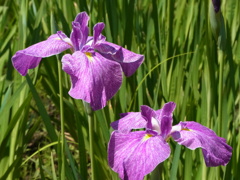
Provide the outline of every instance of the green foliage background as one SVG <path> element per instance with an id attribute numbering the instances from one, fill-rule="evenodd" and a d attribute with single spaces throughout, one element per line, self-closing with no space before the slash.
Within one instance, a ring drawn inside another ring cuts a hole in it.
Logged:
<path id="1" fill-rule="evenodd" d="M 174 113 L 174 125 L 181 121 L 196 121 L 214 130 L 219 136 L 224 137 L 233 148 L 233 156 L 227 167 L 206 167 L 203 158 L 201 150 L 191 151 L 171 141 L 169 142 L 172 152 L 170 158 L 160 165 L 149 175 L 144 179 L 235 179 L 239 178 L 240 160 L 240 115 L 239 111 L 240 97 L 240 2 L 236 0 L 223 0 L 221 8 L 225 23 L 226 33 L 225 49 L 222 58 L 219 57 L 219 51 L 217 43 L 212 34 L 209 22 L 209 0 L 189 1 L 185 0 L 63 0 L 0 0 L 0 170 L 0 179 L 60 179 L 62 156 L 60 150 L 60 122 L 59 83 L 58 64 L 63 54 L 43 59 L 39 67 L 29 71 L 29 75 L 25 77 L 20 76 L 12 67 L 11 58 L 17 50 L 23 49 L 33 44 L 44 40 L 59 29 L 69 35 L 71 31 L 71 23 L 79 12 L 86 11 L 90 17 L 90 29 L 98 22 L 104 22 L 106 26 L 103 32 L 108 41 L 115 43 L 135 52 L 145 55 L 145 61 L 133 76 L 124 79 L 120 90 L 105 108 L 94 113 L 94 153 L 96 165 L 96 179 L 118 179 L 118 175 L 110 169 L 107 162 L 107 146 L 112 129 L 108 125 L 119 118 L 119 113 L 131 111 L 139 111 L 141 105 L 148 105 L 155 109 L 160 109 L 165 102 L 172 101 L 176 102 L 177 107 Z M 66 179 L 91 179 L 89 152 L 89 142 L 88 123 L 82 102 L 72 98 L 67 94 L 70 87 L 69 77 L 66 73 L 62 73 L 62 81 L 63 92 L 66 146 L 66 169 Z M 219 80 L 222 73 L 222 86 Z M 221 85 L 223 90 L 218 90 Z"/>

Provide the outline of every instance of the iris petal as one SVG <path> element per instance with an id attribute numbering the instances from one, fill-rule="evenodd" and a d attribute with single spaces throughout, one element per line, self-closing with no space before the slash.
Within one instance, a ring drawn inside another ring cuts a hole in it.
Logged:
<path id="1" fill-rule="evenodd" d="M 28 69 L 34 68 L 38 66 L 42 58 L 47 57 L 61 53 L 63 51 L 72 47 L 71 45 L 61 39 L 58 34 L 53 34 L 46 40 L 33 45 L 25 49 L 17 51 L 15 55 L 12 58 L 12 62 L 15 69 L 23 76 L 27 75 Z"/>
<path id="2" fill-rule="evenodd" d="M 145 105 L 142 105 L 141 108 L 141 115 L 145 118 L 147 122 L 147 126 L 145 127 L 148 129 L 154 130 L 154 127 L 158 129 L 159 129 L 160 126 L 158 121 L 157 123 L 155 118 L 156 116 L 156 115 L 155 111 L 149 107 Z M 159 127 L 156 127 L 157 126 Z"/>
<path id="3" fill-rule="evenodd" d="M 147 121 L 143 118 L 140 112 L 128 112 L 130 113 L 125 113 L 123 118 L 120 119 L 116 121 L 111 123 L 111 127 L 115 130 L 117 130 L 123 133 L 127 133 L 131 131 L 132 129 L 136 129 L 145 128 L 146 126 Z"/>
<path id="4" fill-rule="evenodd" d="M 175 109 L 176 105 L 174 102 L 169 102 L 165 104 L 164 105 L 162 108 L 162 109 L 156 111 L 157 117 L 158 119 L 162 119 L 160 118 L 164 116 L 168 116 L 172 117 L 174 109 Z"/>
<path id="5" fill-rule="evenodd" d="M 172 127 L 172 117 L 168 116 L 163 116 L 161 119 L 161 128 L 160 126 L 161 131 L 161 135 L 162 135 L 164 139 L 167 138 L 167 137 L 171 131 Z"/>
<path id="6" fill-rule="evenodd" d="M 94 34 L 93 38 L 94 37 L 93 45 L 95 45 L 98 41 L 102 42 L 100 41 L 105 41 L 106 38 L 101 34 L 102 30 L 104 29 L 105 25 L 104 23 L 98 23 L 94 26 L 93 30 Z"/>
<path id="7" fill-rule="evenodd" d="M 89 32 L 88 24 L 89 18 L 89 17 L 86 12 L 82 12 L 78 14 L 75 19 L 72 23 L 72 32 L 70 36 L 70 38 L 73 44 L 75 52 L 76 51 L 81 50 L 84 45 L 86 44 Z"/>
<path id="8" fill-rule="evenodd" d="M 197 148 L 202 148 L 202 151 L 204 156 L 205 162 L 207 166 L 214 166 L 225 165 L 230 161 L 232 153 L 232 148 L 227 144 L 225 139 L 217 136 L 214 131 L 200 124 L 195 122 L 190 121 L 188 122 L 180 122 L 179 124 L 181 125 L 182 129 L 181 131 L 173 133 L 172 136 L 176 142 L 180 144 L 185 146 L 190 149 L 193 150 Z"/>
<path id="9" fill-rule="evenodd" d="M 144 56 L 139 54 L 134 53 L 122 47 L 112 43 L 105 41 L 103 42 L 98 44 L 93 47 L 106 58 L 113 61 L 120 63 L 124 73 L 127 76 L 131 76 L 138 68 L 142 63 L 144 59 Z"/>
<path id="10" fill-rule="evenodd" d="M 99 53 L 95 53 L 90 56 L 80 51 L 77 51 L 71 55 L 68 54 L 63 56 L 62 60 L 63 66 L 63 70 L 71 76 L 72 87 L 69 92 L 70 96 L 76 99 L 81 99 L 89 103 L 94 111 L 102 108 L 106 106 L 106 102 L 114 96 L 119 89 L 121 85 L 122 81 L 122 71 L 120 66 L 118 63 L 110 61 L 101 56 Z"/>
<path id="11" fill-rule="evenodd" d="M 149 107 L 147 106 L 141 106 L 141 113 L 143 117 L 147 120 L 147 129 L 150 129 L 155 131 L 159 134 L 161 134 L 164 138 L 168 136 L 168 135 L 171 131 L 172 127 L 172 120 L 173 122 L 172 115 L 173 111 L 175 108 L 175 103 L 171 102 L 164 104 L 163 108 L 159 110 L 155 111 Z"/>
<path id="12" fill-rule="evenodd" d="M 114 131 L 111 136 L 108 148 L 108 155 L 109 153 L 108 159 L 110 167 L 116 172 L 119 173 L 119 177 L 122 179 L 136 179 L 141 180 L 147 174 L 154 170 L 157 165 L 165 160 L 169 157 L 170 153 L 170 148 L 168 144 L 163 140 L 161 136 L 150 136 L 147 138 L 145 138 L 146 132 L 144 131 L 140 131 L 132 132 L 127 134 Z"/>

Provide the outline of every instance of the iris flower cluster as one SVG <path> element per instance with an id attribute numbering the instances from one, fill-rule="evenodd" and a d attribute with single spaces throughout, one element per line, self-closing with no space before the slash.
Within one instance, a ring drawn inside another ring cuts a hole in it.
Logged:
<path id="1" fill-rule="evenodd" d="M 93 36 L 89 36 L 89 30 L 88 25 L 89 17 L 86 12 L 83 12 L 78 14 L 72 24 L 72 31 L 69 39 L 62 31 L 59 31 L 55 34 L 51 35 L 47 40 L 40 42 L 25 49 L 17 51 L 15 55 L 12 58 L 12 62 L 15 69 L 23 76 L 27 75 L 28 69 L 32 69 L 38 66 L 42 58 L 58 54 L 68 49 L 72 50 L 73 54 L 67 54 L 62 57 L 63 70 L 71 76 L 71 88 L 69 92 L 70 96 L 76 99 L 81 99 L 90 104 L 93 110 L 101 109 L 106 106 L 106 102 L 116 94 L 122 83 L 122 76 L 123 72 L 127 76 L 131 76 L 143 62 L 145 56 L 134 53 L 120 46 L 106 41 L 106 38 L 101 33 L 105 26 L 105 24 L 101 22 L 96 24 L 93 28 Z"/>
<path id="2" fill-rule="evenodd" d="M 127 76 L 131 76 L 143 62 L 145 56 L 134 53 L 120 46 L 106 41 L 106 39 L 101 33 L 104 28 L 104 23 L 97 23 L 93 28 L 93 36 L 89 36 L 89 31 L 88 26 L 89 16 L 84 12 L 78 14 L 72 24 L 72 31 L 69 39 L 61 30 L 52 35 L 46 40 L 19 51 L 12 57 L 12 62 L 14 67 L 21 75 L 25 76 L 29 70 L 38 66 L 42 58 L 58 54 L 68 49 L 72 50 L 73 54 L 65 54 L 62 58 L 62 69 L 71 77 L 71 88 L 69 92 L 70 96 L 76 99 L 81 99 L 90 104 L 93 110 L 97 110 L 106 106 L 106 102 L 114 96 L 121 86 L 123 73 Z M 132 112 L 121 114 L 121 119 L 110 124 L 114 130 L 111 135 L 108 147 L 108 159 L 110 167 L 119 174 L 120 179 L 125 179 L 138 180 L 143 179 L 145 175 L 153 171 L 156 166 L 167 159 L 170 155 L 171 150 L 168 141 L 171 138 L 179 144 L 193 150 L 201 147 L 206 166 L 213 166 L 226 165 L 230 160 L 232 153 L 232 148 L 226 144 L 226 140 L 216 135 L 215 132 L 200 124 L 192 121 L 186 122 L 180 122 L 179 124 L 172 126 L 173 118 L 173 112 L 176 105 L 172 102 L 164 104 L 163 108 L 156 111 L 147 106 L 141 106 L 141 112 Z"/>
<path id="3" fill-rule="evenodd" d="M 191 121 L 185 122 L 180 122 L 179 124 L 172 126 L 173 118 L 172 118 L 176 103 L 170 102 L 164 105 L 163 108 L 156 111 L 147 106 L 141 106 L 141 112 L 132 112 L 121 114 L 121 119 L 110 124 L 114 130 L 111 135 L 108 147 L 108 159 L 110 167 L 116 172 L 118 173 L 120 178 L 126 180 L 141 180 L 146 175 L 153 171 L 157 165 L 166 160 L 169 156 L 171 151 L 167 141 L 171 138 L 179 144 L 193 150 L 201 147 L 206 165 L 211 167 L 212 166 L 226 165 L 230 161 L 232 153 L 232 148 L 227 144 L 225 139 L 217 136 L 214 131 L 196 122 Z"/>

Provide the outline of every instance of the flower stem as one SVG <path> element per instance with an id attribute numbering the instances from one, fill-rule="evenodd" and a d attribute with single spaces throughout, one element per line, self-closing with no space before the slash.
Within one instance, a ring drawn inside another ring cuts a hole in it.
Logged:
<path id="1" fill-rule="evenodd" d="M 219 136 L 221 136 L 222 130 L 222 103 L 223 99 L 222 101 L 223 91 L 223 62 L 224 58 L 223 56 L 223 52 L 220 48 L 218 51 L 219 65 L 219 87 L 218 104 L 218 132 Z"/>
<path id="2" fill-rule="evenodd" d="M 65 178 L 65 136 L 64 131 L 65 133 L 64 126 L 64 117 L 63 104 L 63 100 L 62 83 L 62 75 L 61 62 L 58 58 L 58 67 L 59 83 L 59 88 L 60 104 L 60 113 L 61 129 L 61 179 L 64 180 Z"/>
<path id="3" fill-rule="evenodd" d="M 94 153 L 93 149 L 94 137 L 94 121 L 93 112 L 89 104 L 90 103 L 87 103 L 83 101 L 83 104 L 85 108 L 86 113 L 88 118 L 89 132 L 89 136 L 90 152 L 91 166 L 92 180 L 95 180 L 95 170 Z"/>
<path id="4" fill-rule="evenodd" d="M 219 125 L 218 126 L 218 130 L 219 136 L 222 136 L 222 122 L 223 124 L 222 117 L 222 113 L 223 95 L 223 74 L 224 62 L 226 51 L 226 35 L 224 19 L 221 13 L 220 15 L 220 32 L 218 38 L 218 43 L 217 41 L 218 47 L 218 52 L 219 70 L 219 92 L 218 97 L 219 95 L 218 102 L 218 121 Z"/>
<path id="5" fill-rule="evenodd" d="M 94 118 L 92 117 L 93 116 L 89 114 L 88 116 L 89 130 L 89 135 L 90 151 L 91 164 L 92 180 L 95 180 L 95 174 L 94 176 L 95 171 L 95 167 L 94 158 L 93 146 L 94 138 L 93 139 L 94 133 Z"/>

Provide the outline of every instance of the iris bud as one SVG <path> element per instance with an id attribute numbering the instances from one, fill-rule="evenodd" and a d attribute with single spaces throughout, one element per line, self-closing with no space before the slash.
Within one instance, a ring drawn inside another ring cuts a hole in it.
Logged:
<path id="1" fill-rule="evenodd" d="M 215 13 L 218 13 L 220 9 L 221 3 L 221 1 L 219 0 L 212 0 L 213 8 L 214 6 Z"/>

